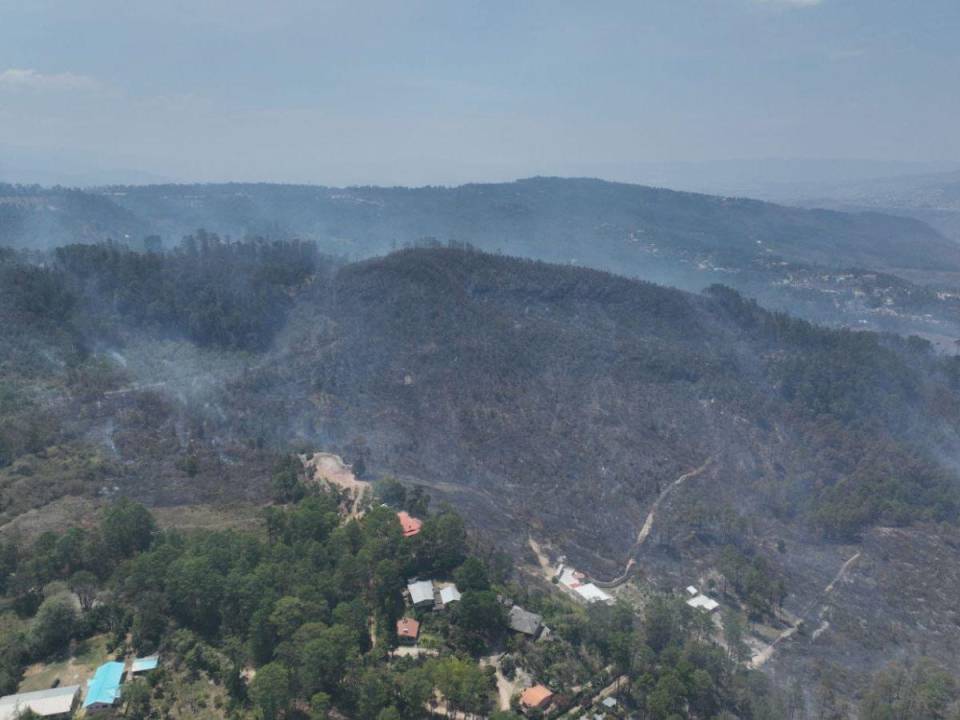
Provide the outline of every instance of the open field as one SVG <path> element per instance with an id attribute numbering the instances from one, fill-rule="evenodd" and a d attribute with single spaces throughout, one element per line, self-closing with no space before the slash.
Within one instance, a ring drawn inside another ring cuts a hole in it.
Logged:
<path id="1" fill-rule="evenodd" d="M 155 507 L 150 510 L 160 527 L 166 529 L 178 529 L 184 531 L 232 529 L 255 532 L 262 527 L 261 514 L 262 507 L 256 504 L 239 503 L 230 505 L 202 505 Z"/>
<path id="2" fill-rule="evenodd" d="M 83 684 L 92 676 L 98 666 L 111 659 L 107 652 L 107 634 L 100 634 L 78 645 L 76 655 L 60 662 L 50 663 L 38 663 L 27 667 L 18 692 L 27 692 L 51 688 L 58 679 L 60 686 Z"/>

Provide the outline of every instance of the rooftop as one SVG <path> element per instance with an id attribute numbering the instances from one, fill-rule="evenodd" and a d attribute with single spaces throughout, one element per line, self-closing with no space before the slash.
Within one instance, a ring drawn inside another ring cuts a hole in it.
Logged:
<path id="1" fill-rule="evenodd" d="M 419 627 L 420 623 L 415 619 L 406 617 L 398 620 L 396 624 L 396 631 L 399 638 L 417 639 L 419 632 Z"/>
<path id="2" fill-rule="evenodd" d="M 144 672 L 155 669 L 158 665 L 159 657 L 155 653 L 154 655 L 141 658 L 137 658 L 132 661 L 131 670 L 133 673 Z"/>
<path id="3" fill-rule="evenodd" d="M 687 601 L 687 605 L 691 607 L 706 610 L 707 612 L 711 612 L 715 610 L 719 607 L 719 603 L 705 595 L 699 594 Z"/>
<path id="4" fill-rule="evenodd" d="M 83 703 L 83 708 L 95 704 L 101 704 L 112 705 L 119 697 L 124 668 L 124 662 L 107 662 L 97 668 L 93 678 L 88 683 L 88 688 L 86 697 Z"/>
<path id="5" fill-rule="evenodd" d="M 535 685 L 523 691 L 520 698 L 520 703 L 526 707 L 533 708 L 541 707 L 552 699 L 553 693 L 546 687 L 542 685 Z"/>
<path id="6" fill-rule="evenodd" d="M 401 511 L 396 514 L 402 526 L 402 532 L 404 537 L 411 537 L 419 533 L 422 527 L 422 520 L 412 516 L 405 511 Z"/>
<path id="7" fill-rule="evenodd" d="M 508 625 L 512 630 L 529 635 L 536 635 L 541 629 L 543 619 L 540 615 L 525 610 L 518 605 L 514 605 L 510 610 L 508 616 Z"/>
<path id="8" fill-rule="evenodd" d="M 0 720 L 10 720 L 28 708 L 41 717 L 65 714 L 69 713 L 73 706 L 73 702 L 80 690 L 80 685 L 73 685 L 44 690 L 8 695 L 0 698 Z"/>
<path id="9" fill-rule="evenodd" d="M 456 586 L 457 585 L 449 585 L 440 589 L 440 598 L 443 605 L 445 605 L 461 600 L 461 594 Z"/>
<path id="10" fill-rule="evenodd" d="M 434 592 L 433 583 L 431 580 L 415 581 L 408 584 L 408 590 L 410 594 L 412 603 L 416 605 L 434 601 Z"/>
<path id="11" fill-rule="evenodd" d="M 603 602 L 608 603 L 613 601 L 612 596 L 602 590 L 593 583 L 579 585 L 573 589 L 588 602 Z"/>

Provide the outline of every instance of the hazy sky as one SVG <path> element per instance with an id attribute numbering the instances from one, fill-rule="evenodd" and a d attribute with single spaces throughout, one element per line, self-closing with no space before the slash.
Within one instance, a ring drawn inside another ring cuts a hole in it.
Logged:
<path id="1" fill-rule="evenodd" d="M 208 0 L 0 0 L 0 172 L 39 170 L 105 177 L 116 170 L 127 179 L 263 180 L 330 183 L 449 183 L 545 174 L 622 176 L 641 161 L 829 157 L 927 161 L 960 159 L 960 0 L 630 0 L 626 2 L 427 1 L 359 2 Z"/>

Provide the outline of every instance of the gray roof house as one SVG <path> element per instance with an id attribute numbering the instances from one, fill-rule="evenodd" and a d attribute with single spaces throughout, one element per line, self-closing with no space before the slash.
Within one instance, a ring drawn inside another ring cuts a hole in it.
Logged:
<path id="1" fill-rule="evenodd" d="M 432 580 L 425 580 L 408 583 L 408 589 L 413 607 L 423 607 L 432 606 L 435 600 L 434 595 L 434 586 Z"/>
<path id="2" fill-rule="evenodd" d="M 41 717 L 69 717 L 79 699 L 80 685 L 73 685 L 0 697 L 0 720 L 11 720 L 16 717 L 22 712 L 29 709 Z"/>
<path id="3" fill-rule="evenodd" d="M 508 616 L 508 625 L 511 630 L 535 637 L 539 634 L 542 628 L 543 619 L 541 615 L 527 611 L 515 604 L 510 610 Z"/>

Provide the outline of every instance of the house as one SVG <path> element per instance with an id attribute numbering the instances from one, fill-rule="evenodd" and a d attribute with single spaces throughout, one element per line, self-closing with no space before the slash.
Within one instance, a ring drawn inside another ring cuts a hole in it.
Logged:
<path id="1" fill-rule="evenodd" d="M 422 527 L 422 520 L 412 516 L 405 511 L 401 511 L 396 514 L 401 525 L 403 537 L 411 537 L 417 535 L 420 531 Z"/>
<path id="2" fill-rule="evenodd" d="M 398 620 L 396 624 L 396 631 L 399 642 L 406 644 L 415 644 L 419 634 L 420 623 L 416 619 L 404 617 Z"/>
<path id="3" fill-rule="evenodd" d="M 461 594 L 455 585 L 449 585 L 440 589 L 440 599 L 442 606 L 446 606 L 461 599 Z"/>
<path id="4" fill-rule="evenodd" d="M 508 614 L 507 622 L 510 629 L 523 634 L 535 637 L 539 634 L 542 628 L 543 618 L 538 614 L 527 611 L 515 604 L 510 610 Z"/>
<path id="5" fill-rule="evenodd" d="M 542 685 L 535 685 L 524 690 L 520 697 L 520 704 L 524 710 L 529 710 L 536 709 L 543 710 L 552 702 L 554 695 L 548 688 Z"/>
<path id="6" fill-rule="evenodd" d="M 690 585 L 692 586 L 687 586 L 686 590 L 688 594 L 692 597 L 693 597 L 699 594 L 699 591 L 697 587 Z"/>
<path id="7" fill-rule="evenodd" d="M 710 613 L 718 609 L 719 603 L 707 596 L 702 594 L 699 594 L 688 600 L 686 604 L 691 607 L 696 609 L 700 609 Z"/>
<path id="8" fill-rule="evenodd" d="M 70 717 L 79 699 L 80 693 L 80 685 L 74 685 L 43 690 L 9 695 L 0 698 L 0 720 L 12 720 L 28 709 L 32 711 L 38 716 L 48 718 L 66 718 Z"/>
<path id="9" fill-rule="evenodd" d="M 137 658 L 132 661 L 130 673 L 134 675 L 151 671 L 157 667 L 159 659 L 158 655 L 154 654 L 143 658 Z"/>
<path id="10" fill-rule="evenodd" d="M 431 580 L 410 582 L 407 587 L 411 600 L 412 605 L 416 608 L 432 607 L 434 604 L 434 586 Z"/>
<path id="11" fill-rule="evenodd" d="M 612 710 L 618 704 L 616 699 L 608 696 L 603 700 L 601 704 L 606 708 Z"/>
<path id="12" fill-rule="evenodd" d="M 97 668 L 93 678 L 88 681 L 87 693 L 82 706 L 89 714 L 112 706 L 119 699 L 124 667 L 124 662 L 107 662 Z"/>

